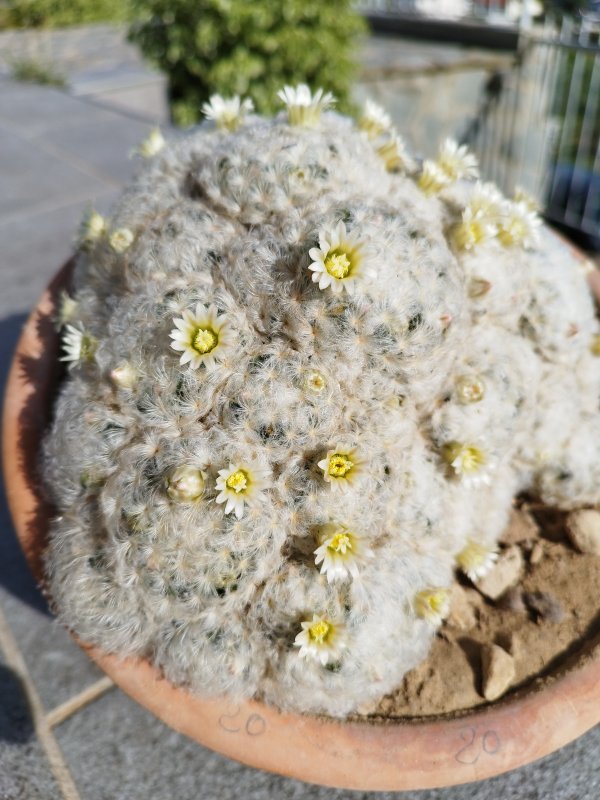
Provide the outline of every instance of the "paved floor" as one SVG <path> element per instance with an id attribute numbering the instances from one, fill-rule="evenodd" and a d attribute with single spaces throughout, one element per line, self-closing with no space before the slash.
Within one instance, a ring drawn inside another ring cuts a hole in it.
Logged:
<path id="1" fill-rule="evenodd" d="M 0 800 L 197 800 L 232 800 L 242 793 L 247 800 L 273 800 L 280 797 L 308 800 L 340 800 L 344 798 L 391 798 L 399 795 L 354 793 L 319 788 L 240 766 L 191 742 L 163 725 L 106 680 L 51 618 L 18 549 L 4 500 L 0 504 Z M 72 237 L 83 209 L 90 202 L 106 210 L 133 168 L 126 155 L 151 127 L 139 117 L 115 112 L 56 90 L 17 84 L 0 79 L 0 378 L 3 386 L 10 357 L 24 318 L 50 276 L 69 254 Z M 600 797 L 600 726 L 572 745 L 534 765 L 480 784 L 444 790 L 408 793 L 401 796 L 410 800 L 591 800 Z"/>

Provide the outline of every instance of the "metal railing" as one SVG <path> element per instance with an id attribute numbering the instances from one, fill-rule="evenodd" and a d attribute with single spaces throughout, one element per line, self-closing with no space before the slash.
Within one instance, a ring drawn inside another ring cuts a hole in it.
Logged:
<path id="1" fill-rule="evenodd" d="M 528 24 L 531 18 L 533 7 L 533 0 L 524 0 L 519 7 L 502 0 L 358 0 L 357 6 L 360 11 L 366 14 L 373 13 L 381 13 L 393 15 L 409 15 L 420 16 L 438 20 L 448 19 L 457 20 L 476 20 L 496 24 L 500 23 L 511 24 Z M 517 7 L 521 11 L 514 13 Z"/>
<path id="2" fill-rule="evenodd" d="M 497 182 L 504 191 L 511 193 L 518 184 L 538 200 L 548 219 L 588 237 L 600 249 L 600 19 L 591 15 L 575 21 L 566 18 L 558 28 L 551 23 L 522 35 L 515 66 L 510 70 L 492 76 L 481 99 L 479 110 L 462 137 L 478 153 L 484 177 Z"/>

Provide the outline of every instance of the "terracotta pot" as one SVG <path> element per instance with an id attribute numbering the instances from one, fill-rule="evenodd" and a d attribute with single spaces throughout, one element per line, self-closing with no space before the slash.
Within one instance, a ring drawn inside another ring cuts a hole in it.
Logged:
<path id="1" fill-rule="evenodd" d="M 337 721 L 329 719 L 281 713 L 261 703 L 198 697 L 173 687 L 146 661 L 119 658 L 78 641 L 87 654 L 128 694 L 175 729 L 206 746 L 246 764 L 328 786 L 367 790 L 399 790 L 431 788 L 484 779 L 531 762 L 561 747 L 600 722 L 600 641 L 591 642 L 585 652 L 560 672 L 483 709 L 453 717 L 410 721 Z M 51 414 L 52 400 L 61 371 L 57 360 L 59 340 L 52 321 L 57 295 L 68 279 L 69 263 L 54 278 L 24 327 L 10 372 L 4 411 L 4 465 L 7 493 L 16 531 L 33 573 L 42 584 L 42 561 L 51 509 L 44 498 L 38 468 L 39 444 Z"/>

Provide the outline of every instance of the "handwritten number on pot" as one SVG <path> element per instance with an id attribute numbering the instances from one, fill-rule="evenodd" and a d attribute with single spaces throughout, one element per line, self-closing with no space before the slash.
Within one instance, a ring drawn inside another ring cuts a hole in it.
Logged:
<path id="1" fill-rule="evenodd" d="M 260 714 L 254 713 L 250 714 L 244 722 L 243 717 L 240 717 L 242 710 L 238 707 L 233 713 L 220 715 L 218 722 L 219 726 L 228 733 L 238 733 L 243 731 L 249 736 L 260 736 L 266 731 L 266 721 Z"/>
<path id="2" fill-rule="evenodd" d="M 482 733 L 477 731 L 476 728 L 470 726 L 461 729 L 461 738 L 464 744 L 455 754 L 455 760 L 462 764 L 470 765 L 475 764 L 483 753 L 490 755 L 494 755 L 501 749 L 501 741 L 499 736 L 495 730 L 488 730 Z"/>

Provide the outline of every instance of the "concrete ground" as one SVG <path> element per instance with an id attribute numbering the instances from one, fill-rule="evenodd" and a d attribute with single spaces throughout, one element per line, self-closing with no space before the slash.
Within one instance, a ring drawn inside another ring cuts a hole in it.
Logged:
<path id="1" fill-rule="evenodd" d="M 53 620 L 26 567 L 17 544 L 4 500 L 0 506 L 0 800 L 214 800 L 294 798 L 305 800 L 330 800 L 404 797 L 413 800 L 595 800 L 600 796 L 600 726 L 564 749 L 532 765 L 482 783 L 448 789 L 397 794 L 374 794 L 326 789 L 243 767 L 199 746 L 166 727 L 110 683 Z M 20 326 L 49 278 L 69 254 L 74 231 L 87 203 L 106 211 L 132 171 L 128 152 L 150 130 L 154 112 L 146 113 L 137 108 L 134 115 L 111 109 L 109 99 L 102 107 L 91 98 L 76 97 L 54 89 L 25 85 L 0 78 L 0 377 L 3 383 Z"/>

